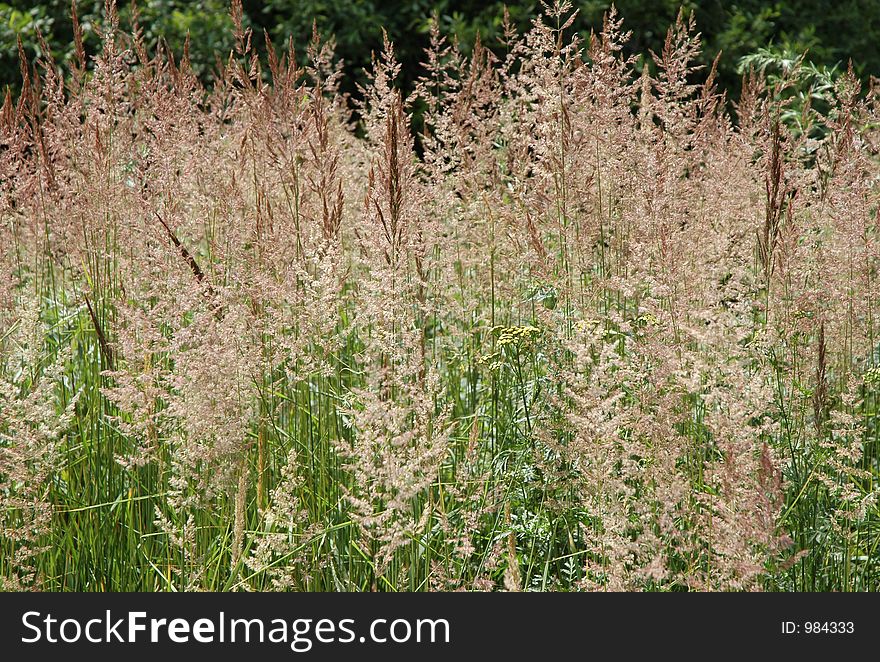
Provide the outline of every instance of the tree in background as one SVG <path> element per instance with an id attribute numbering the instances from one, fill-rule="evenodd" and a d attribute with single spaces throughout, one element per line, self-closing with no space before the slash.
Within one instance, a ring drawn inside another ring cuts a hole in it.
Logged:
<path id="1" fill-rule="evenodd" d="M 718 66 L 718 86 L 737 96 L 742 75 L 738 71 L 742 58 L 754 53 L 807 53 L 807 60 L 818 67 L 845 69 L 852 59 L 855 73 L 864 80 L 880 73 L 880 8 L 875 0 L 652 0 L 617 0 L 616 7 L 626 19 L 625 27 L 634 33 L 628 47 L 630 54 L 644 55 L 661 50 L 668 27 L 674 23 L 680 6 L 693 11 L 704 40 L 702 63 L 709 66 L 720 50 L 723 54 Z M 503 12 L 506 3 L 511 21 L 521 30 L 540 12 L 541 0 L 411 0 L 395 2 L 384 0 L 244 0 L 244 21 L 254 29 L 256 46 L 262 49 L 264 31 L 278 44 L 292 39 L 298 51 L 304 54 L 314 24 L 322 35 L 334 35 L 337 56 L 345 62 L 347 91 L 356 94 L 356 83 L 364 83 L 363 69 L 370 64 L 371 53 L 381 48 L 383 27 L 393 42 L 402 67 L 401 84 L 407 88 L 418 78 L 432 14 L 438 14 L 443 32 L 457 36 L 462 50 L 467 54 L 478 35 L 485 46 L 502 53 Z M 138 0 L 136 13 L 146 41 L 154 49 L 163 41 L 179 56 L 189 33 L 189 52 L 194 71 L 205 80 L 211 81 L 217 57 L 226 57 L 233 45 L 227 0 Z M 73 36 L 69 0 L 0 2 L 0 86 L 16 89 L 20 80 L 17 38 L 30 58 L 41 51 L 37 34 L 41 32 L 59 64 L 65 64 L 73 55 Z M 582 0 L 574 3 L 579 11 L 574 27 L 586 33 L 600 28 L 603 15 L 612 4 L 610 0 Z M 92 28 L 102 23 L 103 0 L 78 0 L 77 11 L 87 36 L 86 47 L 98 45 Z M 132 5 L 119 2 L 123 23 L 132 21 Z"/>
<path id="2" fill-rule="evenodd" d="M 136 19 L 146 43 L 153 49 L 165 44 L 178 57 L 182 54 L 188 34 L 190 59 L 195 73 L 206 80 L 211 80 L 216 57 L 229 53 L 234 43 L 228 0 L 141 0 L 134 5 L 118 0 L 119 12 L 124 25 L 130 25 Z M 30 58 L 41 54 L 40 33 L 59 65 L 67 65 L 74 56 L 74 43 L 70 0 L 48 0 L 41 2 L 31 2 L 27 0 L 14 0 L 0 3 L 0 85 L 17 88 L 20 79 L 17 42 L 20 37 L 26 55 Z M 75 7 L 83 30 L 86 50 L 93 55 L 96 51 L 100 42 L 95 30 L 104 22 L 104 0 L 78 0 Z"/>

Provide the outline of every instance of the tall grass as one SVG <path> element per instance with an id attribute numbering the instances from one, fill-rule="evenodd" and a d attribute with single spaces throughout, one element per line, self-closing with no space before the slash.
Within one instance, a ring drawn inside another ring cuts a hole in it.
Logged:
<path id="1" fill-rule="evenodd" d="M 639 75 L 621 49 L 628 37 L 614 11 L 587 43 L 571 32 L 568 2 L 551 5 L 524 35 L 507 28 L 503 61 L 478 44 L 467 58 L 434 28 L 422 77 L 409 98 L 396 85 L 399 68 L 387 38 L 358 104 L 340 95 L 331 46 L 316 35 L 306 55 L 268 45 L 268 61 L 258 59 L 238 1 L 232 5 L 236 42 L 211 90 L 202 88 L 184 56 L 147 52 L 137 24 L 124 33 L 109 1 L 101 49 L 89 68 L 79 33 L 72 75 L 65 81 L 52 60 L 22 61 L 23 93 L 4 102 L 0 128 L 0 581 L 5 589 L 94 590 L 876 590 L 880 584 L 880 347 L 877 334 L 880 106 L 875 88 L 863 93 L 851 72 L 841 77 L 822 110 L 798 104 L 795 69 L 770 86 L 752 71 L 732 114 L 712 80 L 694 84 L 700 37 L 684 13 L 670 30 L 665 47 Z"/>

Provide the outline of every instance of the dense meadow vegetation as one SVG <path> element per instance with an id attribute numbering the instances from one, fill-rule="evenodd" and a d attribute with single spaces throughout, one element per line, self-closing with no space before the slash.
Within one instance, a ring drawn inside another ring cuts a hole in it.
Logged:
<path id="1" fill-rule="evenodd" d="M 304 53 L 249 30 L 239 1 L 232 4 L 232 44 L 212 85 L 205 87 L 183 52 L 149 49 L 138 23 L 123 30 L 110 1 L 96 51 L 87 51 L 79 21 L 74 18 L 72 74 L 63 77 L 47 46 L 34 64 L 22 49 L 21 94 L 8 94 L 0 112 L 0 586 L 7 590 L 653 590 L 863 591 L 880 589 L 880 272 L 880 88 L 864 87 L 852 69 L 832 78 L 796 59 L 773 71 L 747 70 L 737 100 L 720 93 L 692 17 L 682 11 L 649 67 L 636 67 L 625 22 L 611 10 L 601 31 L 584 39 L 569 3 L 559 0 L 522 32 L 508 24 L 493 51 L 478 42 L 464 54 L 435 23 L 412 94 L 401 93 L 400 66 L 389 38 L 375 55 L 356 99 L 341 92 L 345 74 L 318 33 Z"/>

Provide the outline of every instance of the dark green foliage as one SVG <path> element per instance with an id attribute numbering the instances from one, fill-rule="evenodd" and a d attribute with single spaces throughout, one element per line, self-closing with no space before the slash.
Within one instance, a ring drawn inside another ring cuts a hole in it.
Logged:
<path id="1" fill-rule="evenodd" d="M 227 0 L 141 0 L 137 4 L 138 23 L 148 46 L 154 50 L 163 40 L 177 58 L 183 52 L 187 33 L 190 37 L 190 57 L 195 73 L 210 81 L 216 56 L 225 57 L 233 46 L 232 24 Z M 0 86 L 16 88 L 20 80 L 17 39 L 21 37 L 26 55 L 30 58 L 42 55 L 38 34 L 42 34 L 45 41 L 53 50 L 52 54 L 58 64 L 67 65 L 74 56 L 73 25 L 69 0 L 50 0 L 36 3 L 25 0 L 0 3 Z M 94 56 L 100 42 L 94 30 L 104 23 L 104 0 L 79 0 L 76 4 L 87 53 Z M 121 0 L 118 4 L 122 26 L 126 29 L 132 25 L 132 6 Z"/>
<path id="2" fill-rule="evenodd" d="M 880 73 L 880 5 L 874 0 L 737 0 L 617 0 L 617 8 L 626 19 L 625 26 L 634 33 L 629 48 L 638 55 L 661 50 L 665 35 L 681 6 L 694 11 L 705 42 L 702 58 L 707 65 L 723 50 L 718 72 L 719 86 L 737 96 L 740 76 L 737 70 L 741 58 L 768 46 L 780 52 L 808 53 L 808 59 L 817 65 L 845 69 L 850 58 L 856 71 L 864 80 Z M 381 44 L 383 28 L 387 30 L 403 66 L 402 83 L 407 87 L 417 76 L 432 12 L 439 15 L 444 32 L 458 35 L 462 49 L 467 53 L 478 34 L 485 45 L 500 52 L 504 2 L 497 0 L 411 0 L 394 2 L 383 0 L 243 0 L 245 19 L 255 31 L 255 42 L 262 49 L 264 29 L 276 43 L 285 44 L 290 37 L 299 52 L 304 52 L 314 22 L 323 35 L 335 35 L 338 55 L 346 62 L 348 92 L 356 93 L 355 82 L 364 82 L 362 71 Z M 225 58 L 232 46 L 227 0 L 140 0 L 137 4 L 145 40 L 154 49 L 162 37 L 179 56 L 188 32 L 190 36 L 190 54 L 195 72 L 209 81 L 218 55 Z M 29 58 L 40 53 L 38 30 L 54 50 L 55 59 L 63 64 L 73 56 L 73 37 L 68 0 L 0 2 L 0 86 L 16 89 L 20 80 L 17 41 L 20 35 Z M 611 0 L 575 0 L 579 13 L 575 27 L 586 34 L 600 26 Z M 102 23 L 102 0 L 79 0 L 77 9 L 86 34 L 86 48 L 98 44 L 91 27 Z M 521 30 L 540 12 L 540 0 L 508 0 L 511 21 Z M 130 6 L 120 1 L 120 14 L 124 26 L 131 20 Z"/>

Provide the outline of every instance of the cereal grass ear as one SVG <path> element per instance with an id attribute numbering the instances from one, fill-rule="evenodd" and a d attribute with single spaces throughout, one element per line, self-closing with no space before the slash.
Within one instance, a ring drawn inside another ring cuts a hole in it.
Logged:
<path id="1" fill-rule="evenodd" d="M 75 72 L 79 78 L 86 72 L 86 52 L 84 46 L 82 28 L 79 21 L 76 6 L 76 0 L 71 0 L 71 18 L 73 26 L 74 50 L 76 62 L 75 63 Z"/>

